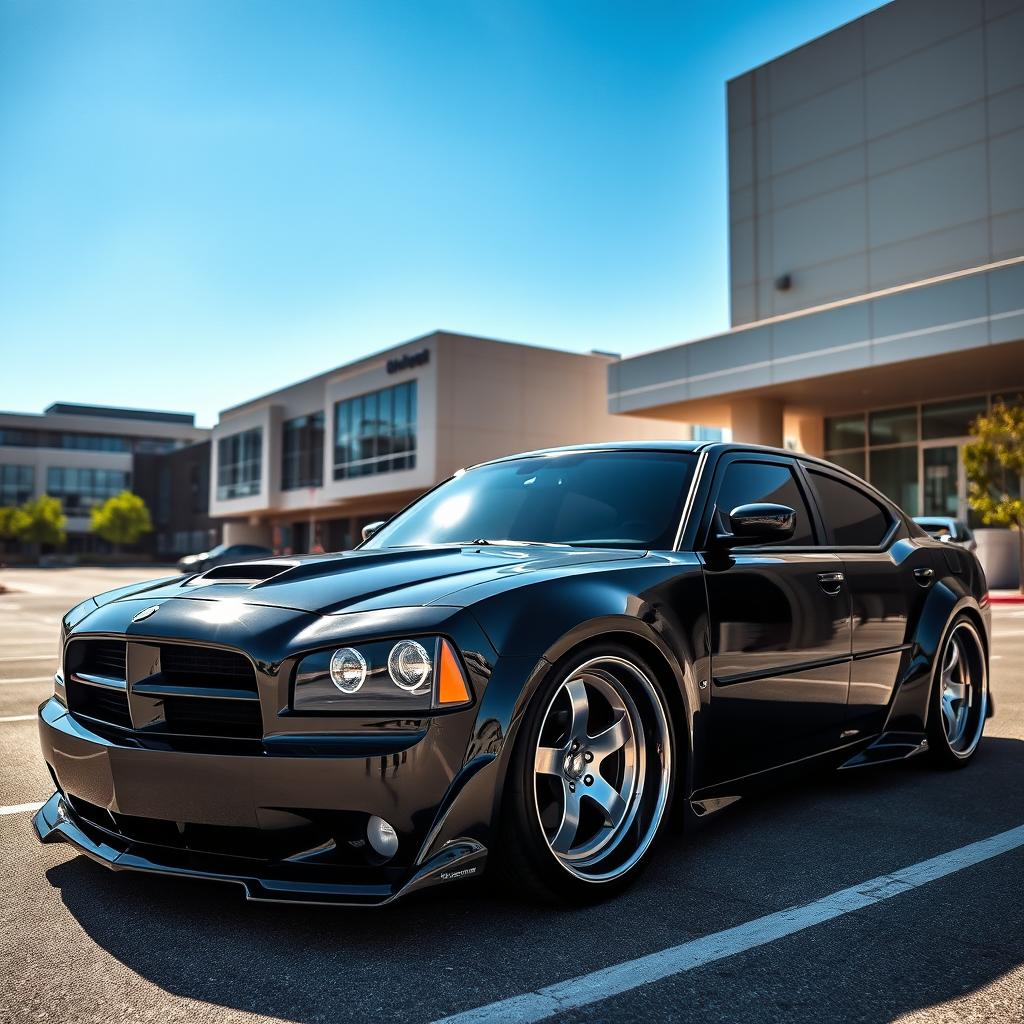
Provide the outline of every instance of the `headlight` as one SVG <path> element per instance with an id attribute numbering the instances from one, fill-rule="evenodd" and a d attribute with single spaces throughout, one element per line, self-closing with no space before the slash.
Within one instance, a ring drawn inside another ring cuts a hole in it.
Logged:
<path id="1" fill-rule="evenodd" d="M 468 703 L 471 698 L 468 684 L 459 659 L 449 641 L 439 637 L 370 642 L 324 650 L 307 655 L 299 662 L 295 675 L 292 709 L 296 712 L 355 712 L 379 714 L 399 714 L 418 713 Z"/>

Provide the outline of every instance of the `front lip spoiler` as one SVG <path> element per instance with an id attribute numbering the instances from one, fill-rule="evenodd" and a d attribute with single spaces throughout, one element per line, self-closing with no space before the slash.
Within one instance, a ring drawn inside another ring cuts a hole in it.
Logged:
<path id="1" fill-rule="evenodd" d="M 482 874 L 487 852 L 482 844 L 470 838 L 456 839 L 446 845 L 399 886 L 309 882 L 231 871 L 231 858 L 159 848 L 163 859 L 159 862 L 146 855 L 152 848 L 110 834 L 104 839 L 95 838 L 82 825 L 58 791 L 37 811 L 32 820 L 37 836 L 42 843 L 66 842 L 88 857 L 111 870 L 123 870 L 235 884 L 243 888 L 247 900 L 257 902 L 298 903 L 311 905 L 374 907 L 386 905 L 411 892 L 458 879 L 477 877 Z"/>

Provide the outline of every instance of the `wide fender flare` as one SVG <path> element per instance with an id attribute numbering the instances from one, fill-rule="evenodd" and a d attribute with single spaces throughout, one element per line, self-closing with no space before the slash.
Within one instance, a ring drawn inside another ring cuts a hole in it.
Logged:
<path id="1" fill-rule="evenodd" d="M 949 623 L 957 615 L 965 611 L 974 621 L 985 644 L 987 660 L 989 640 L 985 616 L 977 600 L 967 587 L 966 582 L 953 574 L 942 578 L 932 586 L 923 605 L 913 633 L 909 660 L 902 674 L 891 705 L 886 728 L 902 728 L 918 722 L 923 730 L 927 722 L 934 664 Z"/>
<path id="2" fill-rule="evenodd" d="M 636 595 L 610 584 L 588 580 L 585 586 L 572 586 L 573 581 L 563 581 L 563 585 L 539 587 L 524 610 L 520 603 L 524 595 L 520 592 L 513 608 L 507 604 L 508 594 L 472 610 L 499 651 L 499 664 L 518 663 L 517 673 L 496 672 L 490 681 L 480 708 L 479 720 L 496 724 L 502 741 L 494 747 L 494 762 L 487 767 L 493 782 L 492 822 L 496 822 L 518 733 L 527 708 L 542 684 L 564 659 L 588 643 L 604 639 L 624 643 L 641 653 L 657 672 L 670 703 L 678 741 L 684 748 L 684 772 L 677 777 L 677 791 L 682 791 L 692 778 L 697 726 L 708 689 L 700 690 L 699 680 L 707 677 L 707 618 L 703 578 L 698 570 L 687 579 L 694 592 L 686 622 L 672 611 L 681 604 L 663 605 L 655 594 Z"/>

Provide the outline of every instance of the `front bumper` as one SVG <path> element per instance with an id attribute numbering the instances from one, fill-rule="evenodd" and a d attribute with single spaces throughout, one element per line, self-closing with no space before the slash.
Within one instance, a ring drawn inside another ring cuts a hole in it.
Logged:
<path id="1" fill-rule="evenodd" d="M 484 823 L 466 807 L 487 807 L 493 790 L 493 757 L 478 758 L 453 776 L 444 755 L 443 727 L 430 722 L 424 730 L 376 740 L 371 748 L 364 737 L 334 736 L 320 744 L 311 737 L 287 747 L 212 753 L 143 746 L 131 738 L 119 741 L 88 729 L 53 698 L 40 707 L 39 726 L 43 755 L 59 789 L 33 818 L 41 842 L 65 841 L 106 867 L 240 884 L 249 900 L 378 906 L 425 886 L 481 874 L 486 857 Z M 400 837 L 399 853 L 388 863 L 375 858 L 365 843 L 365 822 L 372 813 L 391 821 Z"/>

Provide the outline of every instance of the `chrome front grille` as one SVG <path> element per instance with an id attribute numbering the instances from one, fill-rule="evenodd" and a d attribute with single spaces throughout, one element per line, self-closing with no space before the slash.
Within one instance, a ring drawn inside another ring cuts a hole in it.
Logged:
<path id="1" fill-rule="evenodd" d="M 261 738 L 262 720 L 256 674 L 252 662 L 240 652 L 189 644 L 82 638 L 70 641 L 64 658 L 69 711 L 75 716 L 137 732 L 187 736 L 238 738 Z"/>

